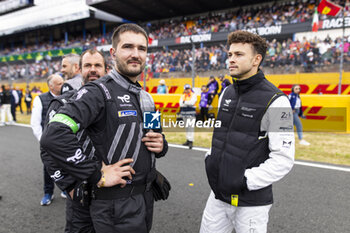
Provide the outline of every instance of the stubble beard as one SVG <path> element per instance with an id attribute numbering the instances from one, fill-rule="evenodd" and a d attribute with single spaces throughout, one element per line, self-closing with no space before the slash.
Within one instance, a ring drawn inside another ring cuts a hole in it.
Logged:
<path id="1" fill-rule="evenodd" d="M 143 63 L 141 62 L 140 68 L 136 70 L 128 68 L 128 61 L 120 61 L 117 57 L 116 59 L 116 66 L 119 72 L 124 75 L 128 77 L 136 77 L 141 74 L 145 67 L 145 63 L 141 64 Z"/>
<path id="2" fill-rule="evenodd" d="M 243 77 L 253 69 L 251 67 L 250 69 L 246 69 L 241 71 L 240 72 L 235 74 L 231 74 L 231 76 L 237 78 L 237 79 L 241 79 Z"/>

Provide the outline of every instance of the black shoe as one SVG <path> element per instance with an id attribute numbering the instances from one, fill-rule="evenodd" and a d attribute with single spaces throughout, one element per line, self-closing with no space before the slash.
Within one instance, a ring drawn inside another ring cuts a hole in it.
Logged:
<path id="1" fill-rule="evenodd" d="M 190 141 L 187 140 L 186 142 L 181 145 L 185 146 L 188 146 L 190 142 Z"/>
<path id="2" fill-rule="evenodd" d="M 189 141 L 188 145 L 190 150 L 191 148 L 192 150 L 193 144 L 193 142 L 191 141 Z"/>

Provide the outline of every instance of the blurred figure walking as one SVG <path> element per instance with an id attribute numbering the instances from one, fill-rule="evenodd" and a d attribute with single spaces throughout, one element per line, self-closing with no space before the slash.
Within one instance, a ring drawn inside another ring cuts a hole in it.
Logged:
<path id="1" fill-rule="evenodd" d="M 293 85 L 292 90 L 288 97 L 290 101 L 293 112 L 293 123 L 296 127 L 297 132 L 299 141 L 299 144 L 307 146 L 311 145 L 310 144 L 310 143 L 303 139 L 303 132 L 302 125 L 301 121 L 299 117 L 305 118 L 304 114 L 303 116 L 301 97 L 300 99 L 300 90 L 301 90 L 300 86 L 296 84 L 297 85 Z"/>

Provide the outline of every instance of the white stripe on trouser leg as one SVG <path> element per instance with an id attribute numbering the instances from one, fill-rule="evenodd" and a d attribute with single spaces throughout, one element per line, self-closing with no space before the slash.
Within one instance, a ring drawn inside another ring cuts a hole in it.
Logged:
<path id="1" fill-rule="evenodd" d="M 203 214 L 201 226 L 200 233 L 231 233 L 235 229 L 236 233 L 266 233 L 268 220 L 268 215 L 271 205 L 260 206 L 246 207 L 238 207 L 232 206 L 226 203 L 215 198 L 214 194 L 211 190 L 211 193 L 209 197 Z"/>

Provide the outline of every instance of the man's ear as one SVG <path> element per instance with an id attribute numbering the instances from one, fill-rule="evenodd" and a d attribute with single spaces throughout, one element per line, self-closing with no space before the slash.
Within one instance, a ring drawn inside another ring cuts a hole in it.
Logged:
<path id="1" fill-rule="evenodd" d="M 78 72 L 79 71 L 80 73 L 80 69 L 79 64 L 74 64 L 74 72 Z"/>
<path id="2" fill-rule="evenodd" d="M 116 54 L 116 50 L 112 47 L 111 49 L 110 47 L 110 53 L 111 57 L 115 58 Z"/>
<path id="3" fill-rule="evenodd" d="M 259 66 L 260 62 L 261 64 L 262 59 L 262 55 L 260 54 L 256 54 L 254 59 L 254 63 L 253 64 L 257 66 Z"/>

